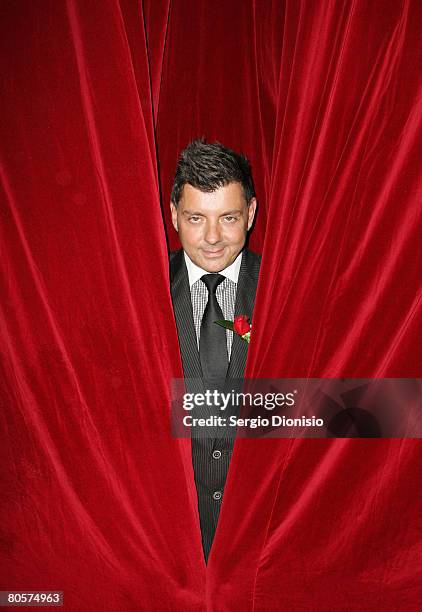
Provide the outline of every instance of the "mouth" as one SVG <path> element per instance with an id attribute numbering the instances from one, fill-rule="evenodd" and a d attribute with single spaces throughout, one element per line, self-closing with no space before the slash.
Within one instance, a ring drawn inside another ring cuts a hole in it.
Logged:
<path id="1" fill-rule="evenodd" d="M 220 257 L 223 253 L 224 251 L 224 247 L 218 250 L 207 250 L 203 249 L 202 251 L 205 257 L 211 259 Z"/>

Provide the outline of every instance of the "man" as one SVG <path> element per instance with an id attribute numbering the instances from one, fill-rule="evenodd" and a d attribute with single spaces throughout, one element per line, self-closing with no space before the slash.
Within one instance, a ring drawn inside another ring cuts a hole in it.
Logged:
<path id="1" fill-rule="evenodd" d="M 214 323 L 220 319 L 234 320 L 236 315 L 247 315 L 251 321 L 260 265 L 260 257 L 245 248 L 247 234 L 253 223 L 257 205 L 249 163 L 245 157 L 217 143 L 211 144 L 196 139 L 183 151 L 177 165 L 170 205 L 173 225 L 180 239 L 183 248 L 170 256 L 171 290 L 186 385 L 188 392 L 188 379 L 201 379 L 206 388 L 218 387 L 218 381 L 226 379 L 241 379 L 244 375 L 248 346 L 246 340 Z M 209 555 L 217 524 L 234 441 L 233 436 L 217 435 L 213 438 L 192 438 L 192 455 L 205 561 Z"/>

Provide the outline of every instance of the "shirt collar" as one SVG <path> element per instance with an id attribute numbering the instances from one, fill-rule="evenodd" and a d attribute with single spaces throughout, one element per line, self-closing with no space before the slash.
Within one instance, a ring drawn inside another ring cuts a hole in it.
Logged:
<path id="1" fill-rule="evenodd" d="M 189 282 L 190 288 L 205 274 L 210 274 L 198 266 L 190 259 L 188 255 L 184 251 L 184 256 L 189 278 Z M 237 284 L 239 275 L 242 257 L 242 252 L 240 252 L 233 263 L 221 271 L 219 273 L 229 279 Z"/>

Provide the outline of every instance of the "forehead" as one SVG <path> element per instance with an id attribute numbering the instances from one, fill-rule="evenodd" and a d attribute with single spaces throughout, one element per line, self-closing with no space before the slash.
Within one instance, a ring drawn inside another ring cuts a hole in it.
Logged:
<path id="1" fill-rule="evenodd" d="M 214 212 L 226 210 L 236 210 L 243 211 L 246 206 L 246 201 L 244 195 L 243 189 L 241 184 L 237 182 L 232 182 L 211 192 L 203 192 L 189 184 L 185 184 L 179 204 L 182 210 L 192 210 L 205 212 Z"/>

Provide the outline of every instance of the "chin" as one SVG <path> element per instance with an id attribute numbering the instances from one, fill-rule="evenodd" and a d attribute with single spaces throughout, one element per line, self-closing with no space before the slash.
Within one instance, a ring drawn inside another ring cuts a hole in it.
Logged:
<path id="1" fill-rule="evenodd" d="M 212 273 L 219 272 L 227 267 L 227 265 L 223 263 L 224 264 L 220 264 L 216 262 L 212 264 L 208 262 L 204 262 L 200 267 L 204 269 L 206 271 Z"/>
<path id="2" fill-rule="evenodd" d="M 227 257 L 213 258 L 208 258 L 203 256 L 199 258 L 198 265 L 205 270 L 211 272 L 218 272 L 222 270 L 228 266 L 231 262 L 227 262 Z"/>

